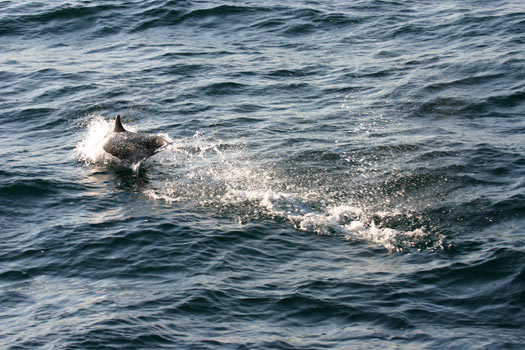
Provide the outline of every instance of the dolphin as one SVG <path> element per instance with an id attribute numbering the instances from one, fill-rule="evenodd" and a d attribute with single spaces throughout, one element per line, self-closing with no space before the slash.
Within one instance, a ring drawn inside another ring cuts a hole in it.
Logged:
<path id="1" fill-rule="evenodd" d="M 120 115 L 117 115 L 113 131 L 107 137 L 103 146 L 104 151 L 124 161 L 135 164 L 148 158 L 158 152 L 161 148 L 170 142 L 161 136 L 152 134 L 131 132 L 126 130 L 123 126 L 121 120 Z"/>

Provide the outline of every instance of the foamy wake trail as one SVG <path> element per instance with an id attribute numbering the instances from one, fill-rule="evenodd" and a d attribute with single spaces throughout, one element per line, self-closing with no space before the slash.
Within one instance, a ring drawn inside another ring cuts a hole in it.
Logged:
<path id="1" fill-rule="evenodd" d="M 178 140 L 168 147 L 159 159 L 164 179 L 143 190 L 144 195 L 151 199 L 174 203 L 188 201 L 230 216 L 241 224 L 270 218 L 290 221 L 297 230 L 325 235 L 337 235 L 346 240 L 358 240 L 380 245 L 390 250 L 401 250 L 405 247 L 418 246 L 420 242 L 427 240 L 431 234 L 420 228 L 408 232 L 376 224 L 376 219 L 401 214 L 393 209 L 391 213 L 372 211 L 353 203 L 337 203 L 340 199 L 336 200 L 330 199 L 330 194 L 315 188 L 305 188 L 275 169 L 264 167 L 253 160 L 246 159 L 243 145 L 225 145 L 215 140 L 205 140 L 197 133 L 193 138 Z"/>

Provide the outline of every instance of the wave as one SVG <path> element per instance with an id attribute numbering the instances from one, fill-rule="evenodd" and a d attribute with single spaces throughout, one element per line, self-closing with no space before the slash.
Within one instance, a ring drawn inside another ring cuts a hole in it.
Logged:
<path id="1" fill-rule="evenodd" d="M 25 4 L 7 6 L 3 11 L 9 15 L 0 16 L 0 36 L 40 37 L 45 38 L 70 35 L 74 33 L 83 33 L 87 39 L 93 39 L 113 35 L 117 35 L 123 31 L 130 33 L 136 33 L 154 29 L 178 26 L 195 27 L 206 29 L 231 28 L 232 23 L 237 27 L 247 30 L 257 31 L 261 29 L 272 31 L 276 29 L 282 36 L 291 36 L 304 35 L 320 30 L 330 31 L 359 23 L 362 19 L 339 12 L 321 11 L 310 8 L 279 6 L 254 6 L 224 5 L 204 7 L 189 2 L 171 1 L 156 1 L 143 4 L 130 2 L 94 5 L 74 4 L 67 2 L 59 2 L 52 5 L 37 3 L 28 12 Z"/>
<path id="2" fill-rule="evenodd" d="M 117 14 L 123 10 L 122 6 L 108 4 L 89 6 L 80 5 L 72 6 L 66 2 L 60 4 L 46 5 L 39 3 L 26 5 L 26 4 L 12 6 L 5 9 L 4 16 L 0 16 L 0 36 L 27 36 L 47 37 L 50 35 L 64 35 L 96 28 L 101 25 L 96 19 L 109 13 L 114 14 L 117 19 Z M 31 11 L 27 11 L 26 6 L 32 6 Z"/>
<path id="3" fill-rule="evenodd" d="M 0 195 L 5 199 L 34 199 L 45 197 L 50 197 L 57 194 L 59 191 L 60 183 L 39 179 L 27 179 L 23 180 L 23 179 L 11 181 L 12 182 L 0 185 Z"/>

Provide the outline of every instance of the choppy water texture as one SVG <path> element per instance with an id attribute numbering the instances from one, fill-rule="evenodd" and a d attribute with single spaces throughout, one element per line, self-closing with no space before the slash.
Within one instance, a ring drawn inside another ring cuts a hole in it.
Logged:
<path id="1" fill-rule="evenodd" d="M 522 349 L 525 343 L 525 6 L 522 1 L 293 1 L 231 2 L 191 1 L 0 1 L 0 348 L 17 349 Z M 118 112 L 131 130 L 161 134 L 174 142 L 134 170 L 102 151 L 102 144 Z"/>

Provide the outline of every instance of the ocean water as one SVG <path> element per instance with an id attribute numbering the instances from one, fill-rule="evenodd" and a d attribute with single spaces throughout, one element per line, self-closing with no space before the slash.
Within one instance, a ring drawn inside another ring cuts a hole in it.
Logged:
<path id="1" fill-rule="evenodd" d="M 525 343 L 525 11 L 524 1 L 309 1 L 60 1 L 0 1 L 0 349 L 524 349 Z M 102 144 L 118 113 L 130 130 L 162 134 L 173 143 L 138 166 L 130 167 L 103 151 Z"/>

